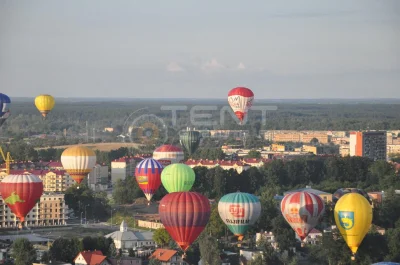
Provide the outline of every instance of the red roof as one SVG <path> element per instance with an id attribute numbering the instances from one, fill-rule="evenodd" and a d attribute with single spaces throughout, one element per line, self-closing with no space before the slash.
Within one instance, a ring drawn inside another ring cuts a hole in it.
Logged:
<path id="1" fill-rule="evenodd" d="M 63 175 L 67 172 L 63 170 L 29 170 L 25 170 L 21 169 L 15 170 L 11 169 L 10 172 L 11 175 L 19 175 L 24 173 L 25 172 L 29 172 L 29 173 L 37 176 L 46 175 L 46 174 L 51 172 L 56 174 L 57 175 Z"/>
<path id="2" fill-rule="evenodd" d="M 84 252 L 80 252 L 74 260 L 75 261 L 81 254 L 82 256 L 88 265 L 100 265 L 107 257 L 103 255 L 104 254 L 100 251 L 82 251 Z"/>
<path id="3" fill-rule="evenodd" d="M 170 261 L 170 260 L 177 252 L 176 250 L 164 249 L 158 249 L 148 258 L 150 259 L 154 258 L 160 261 L 166 262 Z"/>
<path id="4" fill-rule="evenodd" d="M 182 152 L 184 151 L 180 148 L 176 146 L 172 145 L 163 145 L 159 147 L 153 152 Z"/>
<path id="5" fill-rule="evenodd" d="M 321 234 L 321 231 L 318 230 L 314 228 L 308 233 L 311 234 Z"/>

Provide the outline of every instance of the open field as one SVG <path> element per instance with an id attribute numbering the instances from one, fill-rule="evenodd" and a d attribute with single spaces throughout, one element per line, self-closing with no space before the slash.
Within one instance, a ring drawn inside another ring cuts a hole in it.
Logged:
<path id="1" fill-rule="evenodd" d="M 113 143 L 95 143 L 81 144 L 79 145 L 84 146 L 93 149 L 93 150 L 106 151 L 116 150 L 122 147 L 125 147 L 130 148 L 130 147 L 134 148 L 138 148 L 142 145 L 135 143 L 130 143 L 117 142 Z M 64 149 L 74 145 L 64 145 L 62 146 L 54 146 L 51 148 L 60 149 Z M 45 147 L 43 148 L 35 148 L 35 150 L 48 149 L 51 147 Z"/>

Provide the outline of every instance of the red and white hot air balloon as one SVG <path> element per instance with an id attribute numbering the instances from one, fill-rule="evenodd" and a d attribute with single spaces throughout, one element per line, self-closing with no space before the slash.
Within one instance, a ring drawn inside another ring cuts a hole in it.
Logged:
<path id="1" fill-rule="evenodd" d="M 184 161 L 184 153 L 182 149 L 176 146 L 172 145 L 163 145 L 159 147 L 153 152 L 153 159 L 160 161 L 166 162 L 167 161 L 171 161 L 172 165 L 174 163 L 180 163 L 183 159 Z"/>
<path id="2" fill-rule="evenodd" d="M 242 122 L 251 106 L 252 106 L 254 97 L 254 93 L 249 89 L 245 87 L 236 87 L 229 91 L 228 96 L 228 101 L 233 111 L 237 117 L 240 121 L 242 124 Z"/>
<path id="3" fill-rule="evenodd" d="M 318 223 L 325 211 L 325 206 L 323 201 L 321 197 L 312 193 L 306 192 L 295 192 L 286 195 L 281 202 L 281 211 L 283 215 L 286 220 L 297 234 L 302 241 L 306 238 L 309 233 Z"/>
<path id="4" fill-rule="evenodd" d="M 19 219 L 21 223 L 24 222 L 26 216 L 40 199 L 43 192 L 43 184 L 39 177 L 32 174 L 26 173 L 28 174 L 16 175 L 9 175 L 2 180 L 0 184 L 0 192 L 2 197 L 4 201 L 11 210 Z"/>

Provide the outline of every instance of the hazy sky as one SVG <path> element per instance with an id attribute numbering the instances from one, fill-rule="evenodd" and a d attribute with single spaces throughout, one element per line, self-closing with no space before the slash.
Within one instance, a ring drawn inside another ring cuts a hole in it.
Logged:
<path id="1" fill-rule="evenodd" d="M 150 1 L 120 0 L 95 1 L 71 0 L 66 1 L 46 0 L 0 0 L 0 92 L 13 96 L 34 96 L 41 93 L 50 93 L 56 97 L 118 97 L 159 98 L 163 97 L 202 98 L 224 98 L 232 87 L 241 85 L 250 87 L 258 98 L 333 98 L 400 97 L 400 1 L 340 0 L 267 1 L 263 0 L 238 1 L 234 0 L 154 0 Z"/>

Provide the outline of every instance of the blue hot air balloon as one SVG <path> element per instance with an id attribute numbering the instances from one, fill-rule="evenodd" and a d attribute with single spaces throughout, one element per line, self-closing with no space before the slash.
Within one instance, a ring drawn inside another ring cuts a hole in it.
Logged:
<path id="1" fill-rule="evenodd" d="M 0 93 L 0 126 L 3 124 L 8 117 L 10 113 L 9 110 L 10 105 L 11 101 L 9 97 L 7 95 Z"/>

